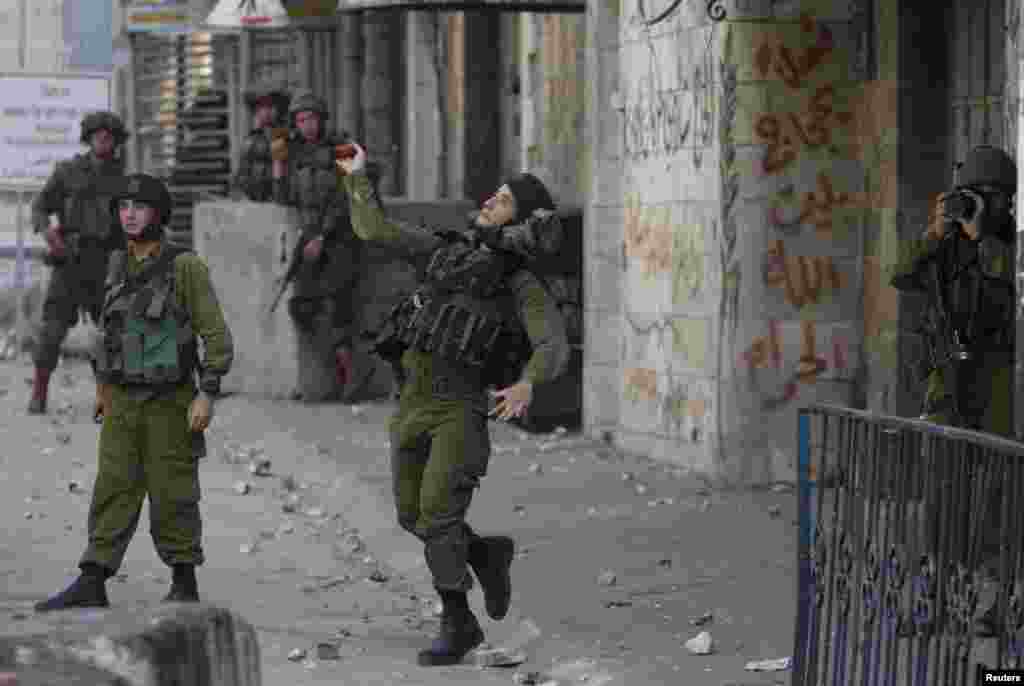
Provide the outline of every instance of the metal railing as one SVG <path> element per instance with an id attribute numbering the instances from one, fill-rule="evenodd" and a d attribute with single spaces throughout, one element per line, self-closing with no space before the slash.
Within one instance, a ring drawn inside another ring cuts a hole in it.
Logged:
<path id="1" fill-rule="evenodd" d="M 980 666 L 1021 668 L 1024 661 L 1024 444 L 992 435 L 827 405 L 815 405 L 798 412 L 798 490 L 799 520 L 797 610 L 791 683 L 795 686 L 871 686 L 972 684 Z"/>

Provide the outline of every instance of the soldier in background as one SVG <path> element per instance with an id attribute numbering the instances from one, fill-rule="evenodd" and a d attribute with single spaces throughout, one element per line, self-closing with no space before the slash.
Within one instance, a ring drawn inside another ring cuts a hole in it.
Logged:
<path id="1" fill-rule="evenodd" d="M 286 139 L 288 135 L 287 118 L 290 96 L 285 89 L 272 84 L 259 84 L 245 92 L 245 100 L 253 116 L 253 128 L 244 140 L 238 168 L 233 184 L 234 190 L 253 202 L 269 202 L 273 200 L 273 188 L 271 144 L 274 139 Z"/>
<path id="2" fill-rule="evenodd" d="M 89 151 L 59 163 L 32 204 L 33 231 L 46 235 L 47 251 L 45 262 L 53 268 L 43 306 L 42 324 L 34 352 L 35 375 L 28 413 L 41 414 L 46 412 L 50 378 L 59 361 L 60 349 L 69 331 L 78 321 L 80 309 L 87 311 L 94 322 L 98 322 L 103 299 L 107 262 L 111 251 L 122 246 L 124 241 L 119 223 L 110 211 L 110 201 L 124 180 L 124 160 L 119 150 L 129 136 L 121 119 L 109 111 L 88 113 L 81 121 L 81 142 L 89 146 Z"/>
<path id="3" fill-rule="evenodd" d="M 370 364 L 355 366 L 353 360 L 356 319 L 354 296 L 363 262 L 363 246 L 352 230 L 347 194 L 337 181 L 334 149 L 348 137 L 327 132 L 328 112 L 325 101 L 309 91 L 295 93 L 289 109 L 289 123 L 293 130 L 287 149 L 287 160 L 281 160 L 282 141 L 274 141 L 272 170 L 276 202 L 297 208 L 300 224 L 297 250 L 294 259 L 301 259 L 301 267 L 295 278 L 287 309 L 296 328 L 299 350 L 299 374 L 297 394 L 307 401 L 323 401 L 338 397 L 347 399 L 360 390 L 373 368 Z M 324 368 L 335 368 L 335 379 L 324 379 Z"/>

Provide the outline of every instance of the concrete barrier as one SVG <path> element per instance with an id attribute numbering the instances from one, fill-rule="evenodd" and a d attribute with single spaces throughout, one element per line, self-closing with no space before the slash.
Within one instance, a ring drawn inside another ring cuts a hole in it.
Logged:
<path id="1" fill-rule="evenodd" d="M 227 609 L 206 605 L 163 605 L 145 612 L 132 608 L 102 611 L 72 611 L 46 616 L 47 631 L 36 635 L 0 638 L 0 676 L 14 674 L 17 686 L 40 684 L 51 686 L 122 684 L 134 686 L 157 686 L 167 684 L 188 684 L 192 686 L 261 686 L 260 655 L 255 629 L 241 617 Z"/>
<path id="2" fill-rule="evenodd" d="M 193 225 L 194 247 L 209 266 L 236 344 L 235 366 L 222 382 L 224 391 L 274 396 L 286 395 L 296 387 L 300 365 L 307 371 L 319 363 L 306 358 L 310 354 L 304 350 L 301 365 L 294 331 L 287 313 L 286 294 L 273 317 L 267 318 L 263 313 L 272 300 L 275 282 L 286 269 L 296 235 L 296 216 L 290 209 L 271 204 L 225 201 L 206 201 L 195 204 Z M 359 330 L 374 329 L 403 293 L 412 290 L 416 276 L 408 265 L 392 257 L 387 249 L 369 244 L 367 252 L 367 264 L 357 290 Z M 392 197 L 386 201 L 388 215 L 400 220 L 437 226 L 461 227 L 473 205 L 464 201 L 417 202 Z M 392 371 L 377 358 L 366 356 L 359 361 L 372 367 L 372 377 L 364 395 L 378 398 L 391 390 Z M 318 374 L 303 373 L 304 377 L 333 378 L 333 370 L 325 366 Z"/>

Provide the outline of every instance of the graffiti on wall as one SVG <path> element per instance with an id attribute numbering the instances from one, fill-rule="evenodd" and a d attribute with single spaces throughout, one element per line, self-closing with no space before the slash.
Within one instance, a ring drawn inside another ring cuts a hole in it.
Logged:
<path id="1" fill-rule="evenodd" d="M 705 440 L 708 429 L 710 406 L 706 384 L 673 376 L 669 373 L 661 374 L 652 369 L 639 367 L 627 367 L 624 371 L 623 381 L 624 397 L 632 404 L 642 403 L 659 414 L 661 427 L 667 434 L 691 443 L 701 443 Z M 664 387 L 659 390 L 659 381 Z"/>
<path id="2" fill-rule="evenodd" d="M 825 347 L 819 345 L 816 322 L 804 320 L 799 322 L 798 341 L 786 340 L 781 322 L 773 320 L 768 323 L 768 334 L 756 337 L 750 346 L 742 355 L 739 361 L 741 368 L 747 369 L 749 389 L 760 398 L 762 409 L 769 410 L 779 409 L 796 398 L 801 386 L 811 384 L 822 378 L 842 378 L 850 369 L 850 346 L 845 334 L 839 329 L 834 329 Z M 798 346 L 798 352 L 793 359 L 786 359 L 785 351 Z"/>
<path id="3" fill-rule="evenodd" d="M 801 308 L 805 305 L 821 303 L 824 296 L 840 291 L 843 287 L 843 279 L 831 256 L 799 256 L 787 255 L 783 240 L 774 240 L 768 250 L 763 268 L 764 281 L 769 286 L 782 289 L 786 301 L 796 308 Z"/>
<path id="4" fill-rule="evenodd" d="M 624 229 L 624 252 L 626 257 L 635 259 L 639 262 L 642 276 L 651 277 L 659 273 L 669 273 L 673 283 L 673 302 L 679 304 L 692 299 L 702 292 L 705 280 L 705 248 L 703 227 L 698 223 L 673 221 L 672 208 L 667 205 L 642 205 L 639 193 L 629 193 L 626 198 Z"/>
<path id="5" fill-rule="evenodd" d="M 835 83 L 822 83 L 820 72 L 835 59 L 835 39 L 829 28 L 805 13 L 801 18 L 795 46 L 775 35 L 752 50 L 755 72 L 764 80 L 779 82 L 790 97 L 781 101 L 796 104 L 794 109 L 760 113 L 754 120 L 754 134 L 765 150 L 755 174 L 790 177 L 766 202 L 766 224 L 781 237 L 771 240 L 762 263 L 762 278 L 767 287 L 781 290 L 786 303 L 800 313 L 803 308 L 827 302 L 848 285 L 830 255 L 793 255 L 787 250 L 786 239 L 811 228 L 818 239 L 833 240 L 839 211 L 863 207 L 864 194 L 842 184 L 857 180 L 834 179 L 829 163 L 847 157 L 854 148 L 841 144 L 840 131 L 846 139 L 856 127 L 856 116 L 850 108 L 839 107 Z M 755 338 L 739 359 L 740 366 L 748 371 L 749 388 L 766 411 L 781 408 L 796 398 L 801 387 L 822 378 L 847 378 L 851 365 L 845 334 L 834 333 L 828 342 L 819 341 L 815 322 L 805 314 L 797 327 L 783 327 L 779 321 L 769 322 L 769 334 Z M 822 162 L 806 188 L 799 188 L 795 178 L 801 158 Z M 787 361 L 785 350 L 799 351 Z M 784 328 L 792 332 L 790 341 L 781 333 Z"/>
<path id="6" fill-rule="evenodd" d="M 658 43 L 649 30 L 653 24 L 647 18 L 650 11 L 643 0 L 638 0 L 636 14 L 643 31 L 642 35 L 650 55 L 648 72 L 644 77 L 635 80 L 624 107 L 623 126 L 623 140 L 626 157 L 633 160 L 672 155 L 686 148 L 692 152 L 694 166 L 699 169 L 703 161 L 703 150 L 713 143 L 715 115 L 715 84 L 714 29 L 709 30 L 700 56 L 691 64 L 686 63 L 688 54 L 681 40 Z M 659 45 L 670 45 L 668 59 L 676 60 L 675 70 L 666 68 L 658 49 Z M 659 23 L 675 13 L 678 6 L 655 23 Z M 666 83 L 666 73 L 676 73 L 675 79 Z"/>

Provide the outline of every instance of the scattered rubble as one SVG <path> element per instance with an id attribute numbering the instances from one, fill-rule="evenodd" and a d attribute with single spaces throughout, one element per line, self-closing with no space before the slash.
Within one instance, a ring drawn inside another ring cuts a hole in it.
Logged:
<path id="1" fill-rule="evenodd" d="M 81 485 L 78 481 L 74 480 L 69 480 L 67 484 L 68 491 L 71 493 L 81 492 Z"/>
<path id="2" fill-rule="evenodd" d="M 262 477 L 267 477 L 271 475 L 271 460 L 266 458 L 261 458 L 252 461 L 249 465 L 249 471 L 251 475 Z"/>
<path id="3" fill-rule="evenodd" d="M 539 475 L 543 473 L 543 467 L 538 463 L 530 463 L 528 470 L 530 474 Z"/>
<path id="4" fill-rule="evenodd" d="M 317 659 L 322 660 L 340 660 L 340 646 L 334 643 L 321 642 L 316 645 Z"/>
<path id="5" fill-rule="evenodd" d="M 470 656 L 474 665 L 481 668 L 496 667 L 512 667 L 520 665 L 526 661 L 526 655 L 521 651 L 510 651 L 505 648 L 494 648 L 481 646 L 472 652 Z"/>
<path id="6" fill-rule="evenodd" d="M 686 649 L 693 654 L 698 655 L 710 655 L 714 650 L 714 644 L 711 635 L 706 631 L 702 631 L 696 636 L 688 640 L 685 644 Z"/>
<path id="7" fill-rule="evenodd" d="M 791 667 L 792 657 L 781 658 L 746 662 L 745 670 L 750 671 L 783 671 L 787 670 Z"/>
<path id="8" fill-rule="evenodd" d="M 610 587 L 615 585 L 617 581 L 617 576 L 612 570 L 605 570 L 600 573 L 597 580 L 600 585 Z"/>
<path id="9" fill-rule="evenodd" d="M 251 491 L 251 487 L 249 483 L 244 481 L 238 481 L 233 485 L 233 489 L 236 494 L 241 495 L 248 495 Z"/>
<path id="10" fill-rule="evenodd" d="M 768 512 L 769 516 L 773 518 L 778 518 L 781 514 L 781 507 L 777 505 L 772 505 L 774 506 L 769 507 Z"/>
<path id="11" fill-rule="evenodd" d="M 297 648 L 290 651 L 288 655 L 288 660 L 294 662 L 299 662 L 305 660 L 307 656 L 307 651 L 304 649 Z"/>
<path id="12" fill-rule="evenodd" d="M 709 612 L 706 612 L 701 615 L 692 619 L 691 620 L 691 624 L 695 626 L 700 627 L 705 625 L 713 621 L 713 613 Z"/>
<path id="13" fill-rule="evenodd" d="M 61 431 L 56 433 L 55 437 L 58 442 L 64 445 L 70 444 L 71 440 L 71 434 L 65 431 Z"/>
<path id="14" fill-rule="evenodd" d="M 368 576 L 368 580 L 377 583 L 386 583 L 389 579 L 389 577 L 379 570 L 375 570 Z"/>

